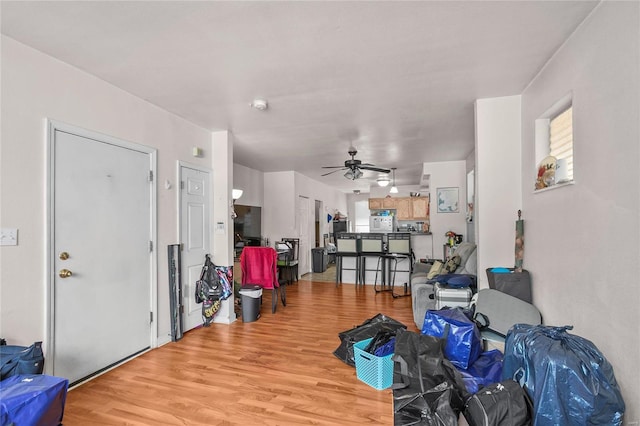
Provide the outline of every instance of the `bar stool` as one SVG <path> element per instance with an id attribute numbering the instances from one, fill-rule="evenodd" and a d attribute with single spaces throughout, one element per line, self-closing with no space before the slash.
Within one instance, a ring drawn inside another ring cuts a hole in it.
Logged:
<path id="1" fill-rule="evenodd" d="M 387 263 L 389 274 L 394 274 L 388 278 L 390 278 L 390 290 L 394 298 L 410 296 L 410 287 L 406 281 L 404 284 L 404 294 L 401 295 L 394 293 L 395 280 L 398 264 L 400 262 L 407 260 L 410 268 L 404 271 L 411 273 L 413 266 L 412 260 L 414 256 L 411 247 L 411 233 L 391 233 L 387 235 L 387 241 L 388 243 L 387 252 L 384 257 L 384 261 Z"/>
<path id="2" fill-rule="evenodd" d="M 336 242 L 336 287 L 342 282 L 342 276 L 343 270 L 355 270 L 355 284 L 358 285 L 361 279 L 360 254 L 360 241 L 359 234 L 353 233 L 339 233 Z M 351 257 L 355 258 L 355 268 L 343 268 L 343 259 L 346 257 Z"/>
<path id="3" fill-rule="evenodd" d="M 366 264 L 367 257 L 377 257 L 376 270 L 375 268 L 376 276 L 374 283 L 374 289 L 378 292 L 376 284 L 378 272 L 380 272 L 381 263 L 380 262 L 381 257 L 385 254 L 385 247 L 384 240 L 385 234 L 381 233 L 368 233 L 364 234 L 361 234 L 361 256 L 360 267 L 361 281 L 363 285 L 366 283 L 366 273 L 369 271 L 374 271 L 374 269 L 368 270 Z"/>

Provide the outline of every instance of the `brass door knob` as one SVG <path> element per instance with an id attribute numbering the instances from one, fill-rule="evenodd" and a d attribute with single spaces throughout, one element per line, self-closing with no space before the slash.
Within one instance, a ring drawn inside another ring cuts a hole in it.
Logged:
<path id="1" fill-rule="evenodd" d="M 67 278 L 72 276 L 72 272 L 70 270 L 66 269 L 61 269 L 59 272 L 59 276 L 62 278 Z"/>
<path id="2" fill-rule="evenodd" d="M 69 254 L 68 253 L 63 251 L 59 255 L 59 259 L 63 260 L 67 260 L 69 258 Z"/>

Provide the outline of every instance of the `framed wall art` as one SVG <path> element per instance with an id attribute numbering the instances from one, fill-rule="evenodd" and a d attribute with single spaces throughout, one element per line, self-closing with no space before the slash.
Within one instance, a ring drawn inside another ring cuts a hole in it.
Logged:
<path id="1" fill-rule="evenodd" d="M 444 188 L 437 188 L 437 213 L 459 213 L 459 187 L 446 187 Z"/>

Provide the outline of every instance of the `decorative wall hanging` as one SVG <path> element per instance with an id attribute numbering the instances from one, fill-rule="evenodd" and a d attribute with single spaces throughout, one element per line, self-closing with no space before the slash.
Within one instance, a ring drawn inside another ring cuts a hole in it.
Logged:
<path id="1" fill-rule="evenodd" d="M 437 213 L 459 213 L 459 187 L 446 187 L 444 188 L 437 188 Z"/>

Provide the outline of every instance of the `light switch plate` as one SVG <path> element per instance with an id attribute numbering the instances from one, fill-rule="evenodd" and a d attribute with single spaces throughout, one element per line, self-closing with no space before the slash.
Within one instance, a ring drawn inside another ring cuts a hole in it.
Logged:
<path id="1" fill-rule="evenodd" d="M 14 245 L 14 246 L 18 244 L 18 228 L 0 228 L 0 246 L 9 246 Z"/>

